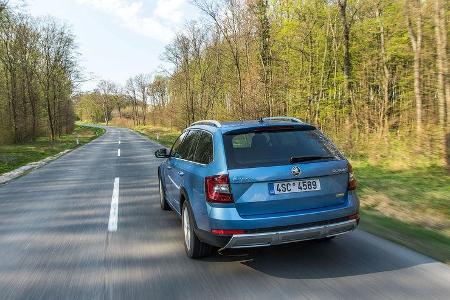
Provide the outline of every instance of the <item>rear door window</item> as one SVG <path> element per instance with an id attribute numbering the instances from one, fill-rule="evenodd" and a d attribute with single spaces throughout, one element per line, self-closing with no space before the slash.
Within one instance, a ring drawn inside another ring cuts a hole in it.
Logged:
<path id="1" fill-rule="evenodd" d="M 315 161 L 324 159 L 328 160 L 333 159 L 343 159 L 342 155 L 336 147 L 318 130 L 285 130 L 281 131 L 253 132 L 234 134 L 226 134 L 223 136 L 228 167 L 229 169 L 248 168 L 290 164 L 290 159 L 294 157 L 316 157 Z"/>
<path id="2" fill-rule="evenodd" d="M 195 131 L 187 131 L 186 135 L 183 139 L 177 150 L 174 154 L 173 156 L 177 158 L 183 159 L 187 160 L 189 157 L 190 150 L 192 146 L 195 141 L 196 135 L 195 136 Z"/>
<path id="3" fill-rule="evenodd" d="M 184 138 L 187 134 L 189 132 L 185 131 L 180 135 L 173 145 L 170 154 L 170 156 L 177 157 L 179 157 L 179 149 L 182 142 Z"/>
<path id="4" fill-rule="evenodd" d="M 188 154 L 185 159 L 190 161 L 194 161 L 194 156 L 197 146 L 198 143 L 201 136 L 201 131 L 197 130 L 192 130 L 189 135 L 188 138 L 191 145 L 190 144 L 190 148 Z"/>
<path id="5" fill-rule="evenodd" d="M 194 161 L 198 163 L 204 164 L 208 164 L 212 162 L 213 160 L 213 146 L 212 135 L 206 132 L 202 131 L 197 146 L 194 157 Z"/>

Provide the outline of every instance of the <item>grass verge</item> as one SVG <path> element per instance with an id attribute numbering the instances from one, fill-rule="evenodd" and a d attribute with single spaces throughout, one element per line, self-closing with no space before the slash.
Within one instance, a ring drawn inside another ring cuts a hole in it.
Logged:
<path id="1" fill-rule="evenodd" d="M 360 228 L 368 232 L 412 249 L 435 259 L 450 264 L 450 238 L 447 236 L 437 231 L 428 229 L 417 225 L 406 223 L 391 217 L 387 217 L 378 212 L 363 209 L 361 212 L 361 219 Z"/>
<path id="2" fill-rule="evenodd" d="M 105 129 L 85 126 L 80 125 L 76 125 L 74 131 L 70 134 L 64 135 L 53 141 L 47 137 L 39 137 L 34 143 L 18 144 L 0 145 L 0 174 L 6 173 L 29 163 L 41 160 L 47 157 L 51 156 L 68 149 L 72 149 L 89 142 L 104 133 Z M 79 142 L 77 145 L 77 138 Z"/>
<path id="3" fill-rule="evenodd" d="M 360 197 L 362 210 L 361 228 L 371 233 L 406 246 L 419 252 L 446 263 L 450 263 L 450 177 L 443 166 L 435 165 L 418 165 L 413 167 L 398 169 L 392 168 L 387 165 L 374 165 L 362 160 L 352 162 L 359 184 L 358 193 Z"/>
<path id="4" fill-rule="evenodd" d="M 365 207 L 382 211 L 386 215 L 392 216 L 407 222 L 416 223 L 428 228 L 445 231 L 450 235 L 450 177 L 443 166 L 436 165 L 422 166 L 416 166 L 405 169 L 397 170 L 384 166 L 373 165 L 363 161 L 352 162 L 355 169 L 356 176 L 359 182 L 359 194 Z"/>
<path id="5" fill-rule="evenodd" d="M 163 145 L 169 148 L 170 148 L 180 134 L 180 132 L 175 130 L 171 130 L 167 128 L 150 126 L 135 126 L 134 130 Z"/>

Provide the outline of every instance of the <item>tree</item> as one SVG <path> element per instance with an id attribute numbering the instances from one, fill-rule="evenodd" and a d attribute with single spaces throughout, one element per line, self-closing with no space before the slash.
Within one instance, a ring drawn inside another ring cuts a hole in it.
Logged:
<path id="1" fill-rule="evenodd" d="M 379 114 L 380 118 L 379 122 L 380 134 L 386 136 L 388 129 L 388 121 L 387 114 L 389 102 L 390 84 L 391 77 L 391 73 L 388 64 L 388 58 L 386 50 L 387 46 L 386 43 L 386 39 L 385 26 L 382 18 L 383 10 L 383 6 L 384 2 L 380 1 L 375 8 L 376 17 L 379 25 L 380 54 L 382 65 L 382 90 L 383 98 Z"/>
<path id="2" fill-rule="evenodd" d="M 148 111 L 147 108 L 148 103 L 147 103 L 149 83 L 150 79 L 149 75 L 145 74 L 139 74 L 134 78 L 134 82 L 136 86 L 140 99 L 141 104 L 142 102 L 142 115 L 143 125 L 146 125 L 146 116 Z"/>
<path id="3" fill-rule="evenodd" d="M 74 37 L 66 27 L 51 19 L 38 20 L 16 11 L 4 1 L 0 4 L 0 87 L 0 129 L 1 135 L 0 142 L 21 142 L 34 141 L 38 135 L 49 133 L 52 139 L 73 129 L 74 123 L 74 114 L 71 96 L 78 76 L 77 56 L 75 52 Z"/>
<path id="4" fill-rule="evenodd" d="M 414 54 L 414 87 L 416 110 L 416 130 L 418 135 L 421 136 L 423 129 L 422 121 L 423 116 L 422 107 L 421 74 L 421 62 L 422 40 L 422 5 L 420 0 L 405 0 L 405 5 L 407 22 L 407 26 L 411 44 Z M 411 15 L 415 16 L 415 27 L 413 21 Z"/>
<path id="5" fill-rule="evenodd" d="M 76 59 L 74 55 L 75 45 L 74 38 L 67 28 L 59 25 L 53 20 L 46 20 L 43 24 L 41 29 L 42 33 L 41 45 L 40 46 L 42 53 L 42 74 L 40 79 L 45 98 L 48 121 L 51 137 L 53 139 L 62 133 L 64 123 L 62 119 L 65 116 L 67 120 L 71 116 L 62 112 L 63 110 L 69 113 L 70 107 L 70 97 L 73 87 L 73 77 L 76 73 Z"/>
<path id="6" fill-rule="evenodd" d="M 158 112 L 158 116 L 162 117 L 161 116 L 168 102 L 168 81 L 167 77 L 157 74 L 153 79 L 149 86 L 149 90 L 148 91 L 152 107 L 153 117 L 153 124 L 156 124 L 156 118 L 155 113 Z M 172 124 L 172 115 L 169 115 L 170 120 L 170 124 Z M 160 121 L 161 123 L 161 118 Z"/>
<path id="7" fill-rule="evenodd" d="M 347 91 L 350 92 L 352 88 L 352 65 L 350 53 L 350 31 L 352 20 L 348 16 L 348 9 L 347 0 L 338 0 L 337 3 L 339 7 L 339 11 L 341 19 L 343 31 L 343 50 L 344 54 L 343 67 L 346 86 Z"/>
<path id="8" fill-rule="evenodd" d="M 238 95 L 239 99 L 238 103 L 241 115 L 240 118 L 244 118 L 245 112 L 244 92 L 241 65 L 241 55 L 240 38 L 242 38 L 241 30 L 244 26 L 244 10 L 240 1 L 234 0 L 229 0 L 225 1 L 225 7 L 222 7 L 213 1 L 203 0 L 205 1 L 197 0 L 194 2 L 198 8 L 211 18 L 225 40 L 225 41 L 232 56 L 238 82 Z M 220 10 L 224 11 L 224 13 L 221 17 Z"/>
<path id="9" fill-rule="evenodd" d="M 446 15 L 445 4 L 443 0 L 434 0 L 434 22 L 436 46 L 436 52 L 437 78 L 438 76 L 437 85 L 438 102 L 439 112 L 439 123 L 444 133 L 444 150 L 447 166 L 450 171 L 450 86 L 448 66 L 447 43 Z"/>
<path id="10" fill-rule="evenodd" d="M 99 95 L 102 100 L 103 114 L 103 121 L 108 125 L 110 120 L 111 120 L 112 115 L 111 117 L 112 110 L 115 105 L 115 95 L 117 94 L 118 90 L 116 84 L 110 81 L 109 81 L 104 80 L 100 81 L 96 89 L 96 93 Z"/>
<path id="11" fill-rule="evenodd" d="M 268 9 L 269 5 L 267 0 L 257 0 L 257 11 L 259 22 L 258 31 L 260 42 L 260 46 L 259 50 L 261 62 L 262 70 L 262 75 L 261 75 L 264 87 L 264 100 L 267 104 L 268 109 L 267 114 L 272 117 L 273 113 L 273 101 L 271 93 L 272 73 L 272 56 L 270 46 L 271 41 L 270 30 L 270 24 L 268 16 Z"/>
<path id="12" fill-rule="evenodd" d="M 140 124 L 139 119 L 138 103 L 137 94 L 137 90 L 134 78 L 129 78 L 126 83 L 125 89 L 128 96 L 131 100 L 132 106 L 133 125 L 138 125 Z"/>

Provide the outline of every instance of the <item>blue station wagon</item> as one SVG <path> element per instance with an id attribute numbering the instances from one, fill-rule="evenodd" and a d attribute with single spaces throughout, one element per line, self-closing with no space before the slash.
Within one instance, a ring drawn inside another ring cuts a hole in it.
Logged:
<path id="1" fill-rule="evenodd" d="M 333 143 L 318 128 L 294 118 L 284 117 L 273 117 L 252 121 L 224 122 L 209 120 L 195 122 L 180 135 L 169 152 L 164 148 L 156 151 L 154 156 L 165 159 L 158 168 L 160 203 L 163 210 L 173 209 L 181 218 L 186 254 L 192 258 L 206 256 L 214 249 L 242 248 L 268 246 L 314 239 L 327 240 L 355 229 L 359 222 L 359 201 L 355 191 L 356 184 L 351 165 Z"/>

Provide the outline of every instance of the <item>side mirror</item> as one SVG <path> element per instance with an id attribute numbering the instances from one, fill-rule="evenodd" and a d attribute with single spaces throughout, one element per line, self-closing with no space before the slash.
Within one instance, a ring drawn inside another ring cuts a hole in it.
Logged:
<path id="1" fill-rule="evenodd" d="M 155 151 L 155 157 L 160 158 L 165 158 L 169 157 L 169 153 L 168 155 L 167 150 L 166 148 L 162 148 Z"/>

